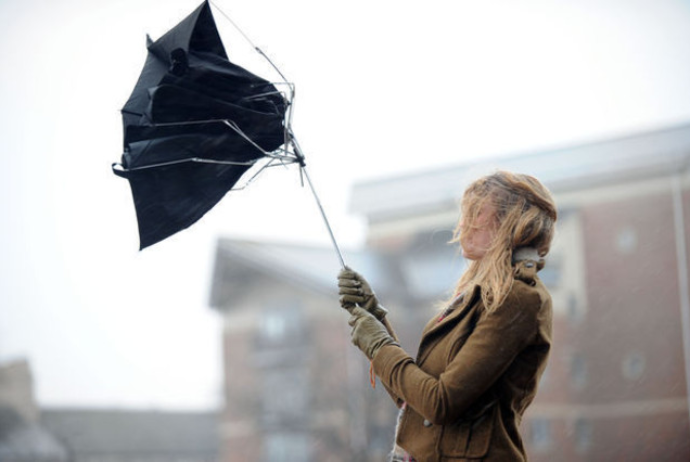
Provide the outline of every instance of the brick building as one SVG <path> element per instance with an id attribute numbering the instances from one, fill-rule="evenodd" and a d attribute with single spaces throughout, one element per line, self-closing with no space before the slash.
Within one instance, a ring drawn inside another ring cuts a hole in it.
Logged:
<path id="1" fill-rule="evenodd" d="M 374 390 L 369 389 L 368 364 L 350 344 L 346 313 L 339 308 L 335 283 L 338 266 L 331 249 L 253 242 L 221 240 L 218 246 L 211 305 L 224 312 L 225 405 L 220 432 L 223 462 L 250 461 L 371 461 L 384 459 L 392 434 L 391 423 L 396 416 L 380 386 Z M 379 266 L 383 261 L 370 255 L 347 254 L 353 264 L 366 269 L 383 288 L 388 287 L 380 277 L 386 275 Z"/>
<path id="2" fill-rule="evenodd" d="M 352 211 L 368 218 L 368 239 L 365 252 L 346 254 L 349 264 L 367 276 L 390 311 L 405 348 L 414 353 L 421 329 L 462 270 L 463 260 L 447 243 L 458 216 L 457 201 L 467 182 L 498 167 L 533 174 L 545 182 L 555 195 L 560 211 L 558 235 L 545 269 L 540 274 L 553 294 L 555 314 L 554 348 L 536 400 L 521 424 L 529 456 L 535 461 L 690 460 L 690 434 L 687 365 L 690 361 L 690 312 L 687 275 L 690 228 L 690 124 L 616 139 L 498 159 L 355 185 L 352 194 Z M 298 461 L 381 460 L 391 441 L 396 411 L 383 392 L 368 388 L 367 365 L 349 343 L 344 314 L 337 309 L 335 279 L 338 268 L 331 250 L 278 244 L 220 240 L 212 291 L 212 305 L 225 315 L 226 407 L 221 434 L 225 462 L 244 460 Z"/>

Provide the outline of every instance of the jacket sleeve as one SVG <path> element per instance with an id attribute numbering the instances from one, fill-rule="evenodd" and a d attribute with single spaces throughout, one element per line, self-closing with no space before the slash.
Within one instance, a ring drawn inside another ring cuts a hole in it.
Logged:
<path id="1" fill-rule="evenodd" d="M 540 295 L 521 282 L 516 281 L 514 287 L 502 305 L 491 312 L 484 313 L 475 327 L 474 331 L 460 350 L 437 379 L 421 370 L 410 356 L 400 347 L 393 345 L 384 346 L 377 354 L 373 362 L 375 371 L 386 388 L 431 422 L 437 424 L 446 424 L 456 421 L 503 373 L 517 356 L 536 336 L 538 328 L 538 315 L 541 304 Z"/>

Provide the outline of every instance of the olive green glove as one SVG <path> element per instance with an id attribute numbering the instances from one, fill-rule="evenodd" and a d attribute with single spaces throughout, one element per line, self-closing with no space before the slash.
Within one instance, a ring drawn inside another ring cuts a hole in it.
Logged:
<path id="1" fill-rule="evenodd" d="M 391 344 L 399 346 L 388 332 L 385 326 L 373 315 L 360 307 L 355 307 L 350 311 L 352 315 L 347 323 L 352 327 L 351 336 L 352 343 L 358 347 L 371 361 L 375 356 L 382 346 Z"/>
<path id="2" fill-rule="evenodd" d="M 384 319 L 388 312 L 379 302 L 370 285 L 360 274 L 348 267 L 345 267 L 338 273 L 339 299 L 341 306 L 349 311 L 354 305 L 358 305 L 376 317 L 380 322 Z"/>

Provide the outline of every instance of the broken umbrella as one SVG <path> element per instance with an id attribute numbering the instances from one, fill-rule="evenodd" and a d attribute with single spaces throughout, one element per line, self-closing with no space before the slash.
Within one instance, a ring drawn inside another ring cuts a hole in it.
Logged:
<path id="1" fill-rule="evenodd" d="M 267 168 L 279 165 L 298 164 L 313 193 L 342 266 L 344 261 L 318 197 L 306 170 L 305 160 L 291 129 L 291 112 L 294 88 L 268 60 L 284 81 L 275 84 L 253 74 L 229 60 L 214 21 L 209 2 L 205 2 L 176 26 L 154 42 L 148 39 L 148 54 L 144 67 L 132 93 L 122 110 L 124 135 L 124 151 L 120 163 L 113 164 L 113 173 L 129 180 L 137 216 L 141 249 L 148 247 L 192 225 L 214 206 L 247 175 L 247 183 Z M 253 47 L 262 55 L 268 59 L 259 48 Z"/>

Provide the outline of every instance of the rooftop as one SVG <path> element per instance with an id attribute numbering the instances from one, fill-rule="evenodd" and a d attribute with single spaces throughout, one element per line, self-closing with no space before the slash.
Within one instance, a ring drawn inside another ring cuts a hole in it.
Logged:
<path id="1" fill-rule="evenodd" d="M 42 424 L 64 442 L 75 455 L 126 455 L 130 456 L 143 455 L 147 457 L 154 455 L 161 460 L 177 460 L 178 456 L 184 455 L 190 460 L 210 460 L 218 452 L 218 415 L 210 412 L 170 412 L 111 410 L 48 409 L 42 412 Z"/>
<path id="2" fill-rule="evenodd" d="M 358 183 L 353 188 L 350 206 L 352 212 L 379 220 L 402 215 L 413 215 L 420 212 L 447 208 L 456 204 L 467 184 L 478 176 L 497 169 L 502 169 L 529 174 L 538 178 L 554 193 L 615 182 L 619 182 L 670 174 L 687 169 L 690 165 L 690 123 L 682 125 L 610 139 L 532 152 L 517 153 L 492 159 L 471 162 L 445 168 L 385 179 L 374 180 Z"/>

